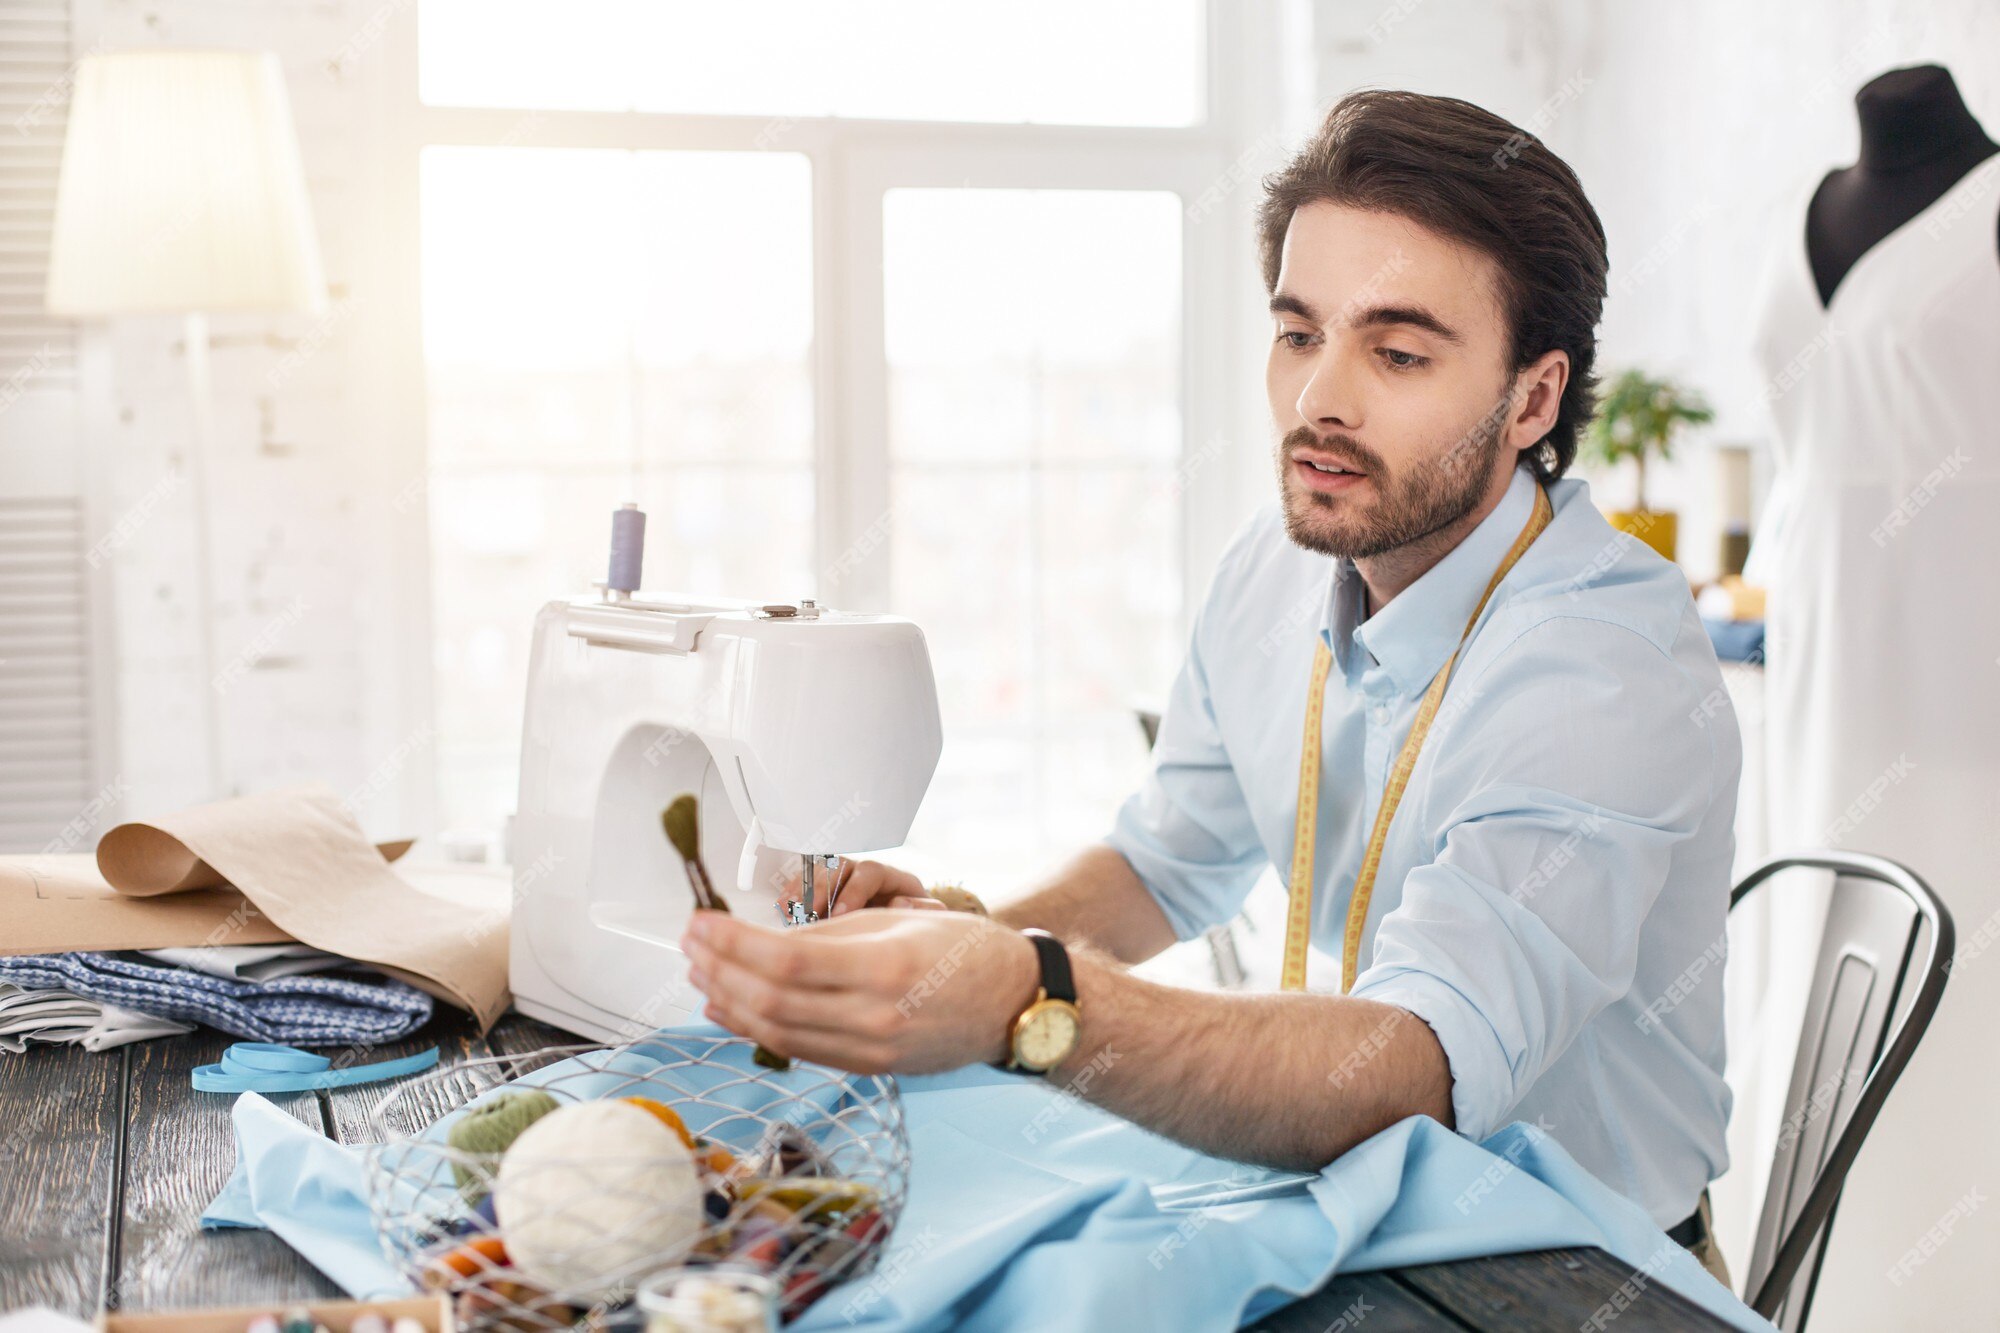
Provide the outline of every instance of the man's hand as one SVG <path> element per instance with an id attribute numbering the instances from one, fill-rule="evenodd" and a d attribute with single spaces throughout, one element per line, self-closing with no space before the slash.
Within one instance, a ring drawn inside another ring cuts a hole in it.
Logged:
<path id="1" fill-rule="evenodd" d="M 697 911 L 681 942 L 691 964 L 690 979 L 707 996 L 706 1017 L 779 1053 L 861 1073 L 935 1072 L 1006 1057 L 1012 1020 L 1035 998 L 1041 973 L 1035 949 L 1026 937 L 986 918 L 951 912 L 843 912 L 835 919 L 781 932 L 721 913 Z"/>
<path id="2" fill-rule="evenodd" d="M 940 908 L 944 906 L 931 897 L 917 876 L 881 862 L 843 860 L 829 886 L 826 881 L 816 879 L 816 896 L 822 900 L 830 894 L 835 898 L 834 918 L 867 907 L 889 907 Z M 782 887 L 781 898 L 797 898 L 801 892 L 802 876 L 795 872 Z"/>

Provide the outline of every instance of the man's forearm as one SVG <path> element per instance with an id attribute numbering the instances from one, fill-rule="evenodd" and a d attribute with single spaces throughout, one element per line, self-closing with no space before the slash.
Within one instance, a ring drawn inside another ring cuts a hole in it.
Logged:
<path id="1" fill-rule="evenodd" d="M 1451 1076 L 1444 1052 L 1427 1025 L 1404 1009 L 1332 995 L 1207 993 L 1163 986 L 1134 977 L 1114 961 L 1085 950 L 1071 950 L 1084 1021 L 1082 1045 L 1050 1078 L 1082 1097 L 1165 1136 L 1218 1156 L 1283 1168 L 1315 1171 L 1355 1145 L 1411 1114 L 1426 1114 L 1452 1126 Z"/>
<path id="2" fill-rule="evenodd" d="M 1175 943 L 1176 937 L 1162 910 L 1122 854 L 1109 845 L 1099 843 L 1082 850 L 1021 899 L 993 912 L 995 919 L 1013 928 L 1039 927 L 1072 944 L 1092 946 L 1127 964 L 1144 961 Z"/>

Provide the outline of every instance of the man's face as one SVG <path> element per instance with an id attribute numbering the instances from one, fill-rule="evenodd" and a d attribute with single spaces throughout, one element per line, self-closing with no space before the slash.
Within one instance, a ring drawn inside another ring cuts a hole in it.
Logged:
<path id="1" fill-rule="evenodd" d="M 1285 519 L 1293 541 L 1321 553 L 1365 559 L 1411 543 L 1449 526 L 1472 511 L 1512 468 L 1523 444 L 1512 444 L 1508 341 L 1494 261 L 1481 252 L 1444 238 L 1398 216 L 1316 201 L 1295 211 L 1284 242 L 1280 275 L 1272 298 L 1273 338 L 1267 368 L 1267 391 L 1280 436 L 1276 451 Z"/>

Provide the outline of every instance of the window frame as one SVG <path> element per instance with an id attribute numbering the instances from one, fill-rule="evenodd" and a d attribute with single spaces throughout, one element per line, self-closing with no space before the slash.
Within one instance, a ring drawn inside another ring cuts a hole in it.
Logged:
<path id="1" fill-rule="evenodd" d="M 1298 28 L 1286 13 L 1205 0 L 1204 118 L 1186 127 L 1148 127 L 715 115 L 432 106 L 419 100 L 415 7 L 386 32 L 379 71 L 390 172 L 380 195 L 396 243 L 384 258 L 396 301 L 381 313 L 402 327 L 400 364 L 385 368 L 383 414 L 394 418 L 400 451 L 428 475 L 426 367 L 422 351 L 419 161 L 431 146 L 795 152 L 807 157 L 812 182 L 813 246 L 814 566 L 818 582 L 839 571 L 833 603 L 855 610 L 887 609 L 893 551 L 878 522 L 890 504 L 891 474 L 883 283 L 883 196 L 890 188 L 929 187 L 1166 190 L 1182 200 L 1180 396 L 1182 479 L 1203 482 L 1178 486 L 1180 614 L 1175 634 L 1184 640 L 1215 557 L 1240 518 L 1263 459 L 1218 461 L 1218 442 L 1243 438 L 1261 404 L 1261 342 L 1246 339 L 1246 290 L 1255 283 L 1249 234 L 1239 226 L 1256 181 L 1244 173 L 1256 150 L 1248 126 L 1281 118 L 1269 66 Z M 398 675 L 406 716 L 434 719 L 429 531 L 425 504 L 399 505 L 391 545 L 425 575 L 411 580 L 398 614 L 403 658 Z M 811 590 L 769 589 L 769 596 L 807 595 Z"/>

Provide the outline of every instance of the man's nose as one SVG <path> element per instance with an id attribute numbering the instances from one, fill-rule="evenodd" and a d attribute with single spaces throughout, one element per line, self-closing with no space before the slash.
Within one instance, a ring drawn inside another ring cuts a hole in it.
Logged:
<path id="1" fill-rule="evenodd" d="M 1360 397 L 1352 375 L 1343 370 L 1329 348 L 1317 359 L 1296 403 L 1296 409 L 1304 423 L 1322 432 L 1331 429 L 1358 430 L 1363 424 Z"/>

